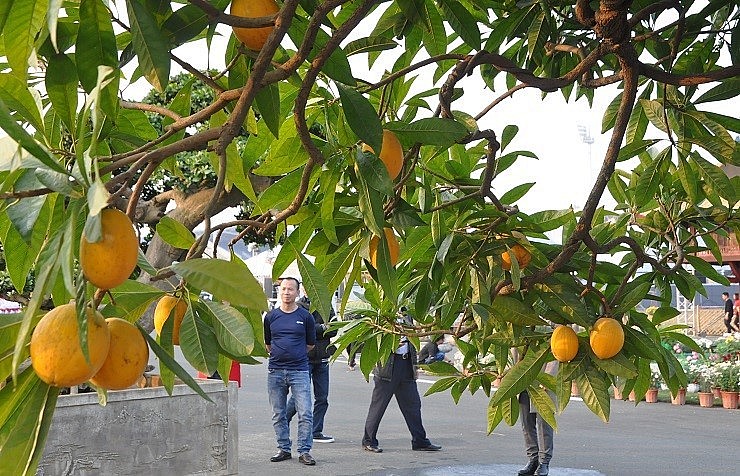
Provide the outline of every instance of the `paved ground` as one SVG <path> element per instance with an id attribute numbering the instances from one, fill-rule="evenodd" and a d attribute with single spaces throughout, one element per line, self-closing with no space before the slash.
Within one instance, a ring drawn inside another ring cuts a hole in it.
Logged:
<path id="1" fill-rule="evenodd" d="M 395 401 L 391 402 L 378 434 L 383 454 L 374 454 L 363 451 L 360 446 L 364 422 L 372 389 L 372 381 L 367 383 L 360 372 L 347 372 L 345 364 L 338 362 L 332 365 L 330 403 L 324 432 L 337 438 L 332 444 L 315 443 L 312 453 L 319 463 L 314 467 L 303 467 L 296 459 L 274 464 L 268 460 L 276 448 L 266 390 L 266 364 L 242 367 L 243 386 L 238 391 L 239 439 L 239 472 L 243 475 L 362 475 L 431 476 L 514 475 L 525 461 L 520 427 L 501 425 L 490 435 L 486 435 L 486 397 L 480 392 L 473 396 L 465 394 L 457 406 L 447 392 L 423 398 L 422 407 L 424 422 L 429 438 L 444 449 L 436 453 L 413 452 L 410 448 L 410 437 Z M 559 430 L 555 437 L 555 453 L 549 473 L 554 476 L 639 475 L 717 475 L 737 472 L 740 444 L 740 410 L 708 409 L 692 406 L 679 407 L 664 403 L 635 405 L 627 402 L 612 401 L 611 422 L 604 423 L 594 415 L 577 399 L 573 399 L 559 421 Z M 433 381 L 433 377 L 422 376 L 418 385 L 423 393 Z M 295 421 L 292 430 L 295 439 Z"/>

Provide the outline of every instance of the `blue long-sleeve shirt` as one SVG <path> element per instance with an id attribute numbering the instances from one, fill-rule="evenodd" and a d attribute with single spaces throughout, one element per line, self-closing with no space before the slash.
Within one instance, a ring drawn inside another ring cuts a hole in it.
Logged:
<path id="1" fill-rule="evenodd" d="M 309 364 L 307 352 L 307 346 L 315 345 L 316 339 L 315 321 L 312 315 L 305 309 L 299 306 L 295 311 L 288 313 L 284 312 L 278 307 L 267 313 L 264 320 L 264 328 L 265 344 L 271 346 L 268 368 L 272 370 L 276 369 L 287 370 L 309 370 Z"/>

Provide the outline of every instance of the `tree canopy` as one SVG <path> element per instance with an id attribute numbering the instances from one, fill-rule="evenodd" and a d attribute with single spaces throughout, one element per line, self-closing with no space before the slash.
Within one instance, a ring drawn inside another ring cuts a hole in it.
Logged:
<path id="1" fill-rule="evenodd" d="M 688 342 L 678 326 L 661 325 L 679 313 L 671 304 L 673 286 L 690 299 L 704 287 L 685 265 L 722 284 L 729 281 L 694 254 L 709 249 L 721 261 L 715 235 L 739 234 L 738 177 L 729 178 L 722 166 L 740 164 L 740 149 L 731 135 L 740 133 L 739 118 L 713 111 L 713 105 L 735 101 L 740 90 L 740 6 L 725 0 L 544 1 L 440 0 L 283 0 L 275 16 L 245 19 L 227 14 L 228 0 L 5 0 L 0 7 L 0 122 L 16 152 L 0 157 L 0 234 L 8 276 L 19 291 L 34 268 L 33 292 L 22 314 L 0 319 L 0 377 L 14 376 L 1 397 L 2 461 L 18 461 L 18 473 L 34 471 L 58 392 L 23 368 L 32 329 L 42 315 L 41 302 L 50 297 L 57 306 L 76 298 L 79 309 L 89 304 L 107 315 L 137 321 L 164 292 L 183 294 L 188 302 L 180 348 L 192 366 L 207 373 L 263 355 L 259 315 L 268 306 L 260 286 L 236 254 L 230 260 L 208 259 L 208 242 L 228 227 L 285 238 L 272 274 L 277 278 L 295 259 L 314 308 L 327 316 L 332 294 L 342 283 L 362 282 L 371 308 L 339 330 L 339 352 L 349 341 L 365 341 L 360 366 L 366 375 L 408 333 L 415 342 L 422 336 L 451 333 L 464 356 L 462 370 L 440 362 L 429 370 L 443 376 L 428 392 L 448 390 L 456 402 L 466 391 L 490 394 L 487 429 L 518 419 L 517 393 L 528 390 L 538 411 L 555 426 L 575 380 L 586 405 L 604 421 L 609 417 L 608 385 L 621 376 L 640 397 L 647 389 L 654 360 L 674 393 L 687 380 L 674 356 L 660 345 L 662 337 Z M 530 191 L 537 176 L 501 194 L 493 192 L 501 176 L 526 166 L 532 151 L 512 149 L 517 123 L 493 131 L 478 124 L 524 87 L 591 102 L 603 89 L 616 94 L 603 113 L 602 131 L 611 137 L 583 209 L 520 210 L 516 203 Z M 109 205 L 121 208 L 138 224 L 157 228 L 145 255 L 140 253 L 138 278 L 106 292 L 92 288 L 75 269 L 81 232 L 100 230 L 100 211 Z M 163 175 L 178 175 L 177 153 L 205 153 L 216 178 L 196 188 L 145 195 Z M 141 77 L 159 91 L 167 90 L 175 64 L 209 87 L 214 100 L 205 102 L 188 81 L 162 103 L 125 100 L 122 87 Z M 553 358 L 549 345 L 553 324 L 581 327 L 578 355 L 553 377 L 541 373 L 542 365 Z M 613 358 L 599 360 L 589 346 L 588 331 L 601 315 L 618 319 L 625 333 L 625 347 Z M 175 375 L 196 386 L 172 357 L 171 329 L 149 343 L 162 363 L 163 382 L 171 389 Z M 384 128 L 398 136 L 404 152 L 401 174 L 393 180 L 379 158 Z M 221 70 L 198 71 L 188 59 L 217 55 L 210 45 L 221 35 L 230 35 Z M 262 49 L 253 52 L 235 40 L 230 27 L 256 28 L 273 27 Z M 212 215 L 241 203 L 251 215 L 223 224 L 211 224 Z M 395 314 L 403 304 L 411 310 L 417 325 L 402 328 Z M 353 65 L 358 57 L 384 72 L 380 79 Z M 400 255 L 393 265 L 387 227 L 400 240 Z M 472 95 L 480 111 L 464 113 L 455 103 Z M 650 315 L 635 308 L 646 297 L 661 303 Z M 470 74 L 482 77 L 483 89 L 470 88 Z M 154 128 L 146 114 L 159 115 L 162 128 Z M 608 193 L 617 204 L 608 210 L 601 201 Z M 516 363 L 509 361 L 512 347 L 523 357 Z M 492 381 L 502 376 L 500 388 L 492 393 Z M 556 404 L 540 386 L 556 392 Z M 372 251 L 371 237 L 381 237 Z"/>

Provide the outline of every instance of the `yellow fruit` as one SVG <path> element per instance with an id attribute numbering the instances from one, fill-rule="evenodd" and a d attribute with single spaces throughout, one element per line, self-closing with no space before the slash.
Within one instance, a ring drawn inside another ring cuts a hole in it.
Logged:
<path id="1" fill-rule="evenodd" d="M 134 385 L 142 375 L 148 362 L 149 350 L 146 341 L 136 326 L 123 319 L 117 318 L 107 318 L 106 322 L 110 332 L 110 347 L 106 358 L 102 366 L 90 380 L 95 385 L 110 390 L 116 390 L 125 389 Z"/>
<path id="2" fill-rule="evenodd" d="M 34 370 L 41 380 L 52 386 L 63 387 L 70 387 L 87 381 L 100 369 L 108 353 L 110 342 L 110 332 L 101 314 L 89 308 L 87 310 L 87 342 L 89 361 L 84 356 L 80 343 L 76 311 L 74 301 L 52 309 L 40 320 L 33 332 L 30 344 L 30 354 Z"/>
<path id="3" fill-rule="evenodd" d="M 84 275 L 90 283 L 101 289 L 111 289 L 123 283 L 131 274 L 136 266 L 138 258 L 138 240 L 132 224 L 127 215 L 116 209 L 104 209 L 101 213 L 101 241 L 90 243 L 83 234 L 80 246 L 80 265 Z"/>
<path id="4" fill-rule="evenodd" d="M 401 144 L 396 135 L 392 132 L 388 130 L 383 130 L 383 137 L 380 155 L 379 156 L 380 159 L 384 164 L 392 181 L 397 178 L 403 166 L 403 158 L 404 156 Z M 362 144 L 362 151 L 369 151 L 375 153 L 373 148 L 366 144 Z"/>
<path id="5" fill-rule="evenodd" d="M 578 339 L 576 333 L 571 327 L 565 326 L 558 326 L 553 331 L 550 342 L 551 350 L 554 357 L 561 362 L 568 362 L 575 358 L 578 351 Z"/>
<path id="6" fill-rule="evenodd" d="M 622 349 L 624 342 L 624 332 L 621 323 L 614 319 L 607 317 L 601 317 L 595 323 L 590 333 L 590 346 L 595 355 L 600 359 L 607 359 L 613 357 Z"/>
<path id="7" fill-rule="evenodd" d="M 231 5 L 230 13 L 235 16 L 247 18 L 255 18 L 274 15 L 279 11 L 279 7 L 274 0 L 234 0 Z M 233 30 L 236 37 L 249 49 L 255 51 L 260 51 L 274 28 L 273 26 L 258 28 L 244 28 L 234 27 Z"/>
<path id="8" fill-rule="evenodd" d="M 523 269 L 527 267 L 531 260 L 531 253 L 525 248 L 521 244 L 516 244 L 510 248 L 510 251 L 514 253 L 518 264 L 519 269 Z M 510 270 L 512 265 L 511 258 L 509 254 L 509 250 L 503 252 L 501 256 L 502 260 L 502 265 L 505 270 Z"/>
<path id="9" fill-rule="evenodd" d="M 392 228 L 385 228 L 384 231 L 390 255 L 390 262 L 392 266 L 395 266 L 398 260 L 400 247 L 398 241 L 393 232 Z M 377 251 L 380 244 L 380 237 L 376 235 L 371 238 L 369 245 L 369 255 L 372 266 L 377 269 Z"/>
<path id="10" fill-rule="evenodd" d="M 168 319 L 173 308 L 175 308 L 174 315 L 174 319 L 172 338 L 173 344 L 179 345 L 180 341 L 179 337 L 180 327 L 185 314 L 187 310 L 187 303 L 183 300 L 170 295 L 166 295 L 160 299 L 155 308 L 154 315 L 154 324 L 158 335 L 160 334 L 166 320 Z"/>

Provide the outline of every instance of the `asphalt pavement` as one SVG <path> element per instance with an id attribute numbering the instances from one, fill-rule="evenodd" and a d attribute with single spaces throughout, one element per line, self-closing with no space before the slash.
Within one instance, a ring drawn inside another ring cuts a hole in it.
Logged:
<path id="1" fill-rule="evenodd" d="M 239 475 L 360 475 L 429 476 L 516 475 L 517 470 L 526 463 L 521 430 L 518 422 L 511 428 L 502 422 L 490 436 L 486 434 L 487 397 L 480 391 L 473 395 L 465 393 L 456 405 L 447 391 L 422 398 L 422 411 L 425 428 L 431 441 L 444 447 L 440 452 L 412 452 L 409 434 L 395 400 L 391 402 L 380 427 L 378 437 L 383 453 L 377 454 L 362 451 L 361 440 L 373 383 L 366 382 L 360 370 L 349 372 L 345 362 L 332 363 L 329 402 L 324 431 L 336 439 L 334 443 L 314 443 L 312 454 L 317 461 L 317 466 L 307 467 L 299 464 L 295 450 L 296 421 L 292 425 L 294 459 L 273 464 L 268 458 L 277 451 L 266 388 L 266 363 L 255 366 L 242 365 L 242 387 L 238 390 Z M 563 414 L 559 416 L 550 471 L 551 476 L 642 475 L 716 475 L 737 473 L 740 447 L 740 410 L 725 410 L 720 407 L 676 406 L 666 403 L 642 404 L 612 400 L 610 423 L 605 423 L 587 409 L 580 399 L 573 398 Z M 423 395 L 436 377 L 422 375 L 417 383 Z"/>

